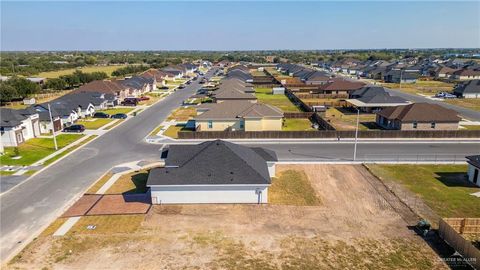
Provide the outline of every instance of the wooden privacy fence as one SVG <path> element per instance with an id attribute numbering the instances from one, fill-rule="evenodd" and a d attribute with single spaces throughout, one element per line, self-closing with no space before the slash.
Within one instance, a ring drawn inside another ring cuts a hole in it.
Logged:
<path id="1" fill-rule="evenodd" d="M 459 232 L 463 230 L 463 234 L 467 234 L 466 231 L 469 231 L 469 233 L 480 233 L 480 218 L 447 218 L 445 219 L 441 219 L 439 223 L 439 233 L 440 237 L 446 241 L 449 245 L 462 255 L 471 265 L 477 269 L 480 269 L 480 250 L 474 246 L 471 242 L 465 239 Z"/>
<path id="2" fill-rule="evenodd" d="M 315 113 L 311 112 L 284 112 L 284 117 L 287 118 L 309 118 Z"/>
<path id="3" fill-rule="evenodd" d="M 355 131 L 318 130 L 320 131 L 204 131 L 200 132 L 182 131 L 178 132 L 179 139 L 247 139 L 274 138 L 278 139 L 301 138 L 355 138 Z M 480 130 L 456 130 L 434 131 L 411 131 L 389 130 L 373 130 L 369 131 L 358 131 L 358 138 L 369 138 L 373 139 L 378 138 L 480 138 Z"/>
<path id="4" fill-rule="evenodd" d="M 308 99 L 323 98 L 327 99 L 328 98 L 335 99 L 348 98 L 348 95 L 344 94 L 319 94 L 301 93 L 297 93 L 295 94 L 298 98 L 303 99 Z"/>

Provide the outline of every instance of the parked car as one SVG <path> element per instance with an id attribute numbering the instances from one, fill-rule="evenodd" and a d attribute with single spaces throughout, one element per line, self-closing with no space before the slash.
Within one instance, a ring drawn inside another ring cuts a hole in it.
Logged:
<path id="1" fill-rule="evenodd" d="M 151 99 L 147 96 L 142 96 L 136 99 L 139 101 L 146 101 Z"/>
<path id="2" fill-rule="evenodd" d="M 125 98 L 121 103 L 121 105 L 128 106 L 137 106 L 138 102 L 139 101 L 135 98 Z"/>
<path id="3" fill-rule="evenodd" d="M 169 88 L 167 86 L 163 86 L 158 89 L 164 90 L 168 90 Z"/>
<path id="4" fill-rule="evenodd" d="M 182 84 L 178 86 L 178 89 L 184 89 L 185 87 L 186 86 Z"/>
<path id="5" fill-rule="evenodd" d="M 192 79 L 193 81 L 197 80 L 197 77 L 193 77 Z"/>
<path id="6" fill-rule="evenodd" d="M 118 119 L 125 119 L 127 118 L 127 114 L 122 113 L 119 113 L 112 115 L 111 118 Z"/>
<path id="7" fill-rule="evenodd" d="M 187 85 L 191 84 L 191 81 L 187 81 L 186 84 L 189 84 Z"/>
<path id="8" fill-rule="evenodd" d="M 85 131 L 85 126 L 83 125 L 79 125 L 75 124 L 77 125 L 72 125 L 68 127 L 65 127 L 63 130 L 63 132 L 75 132 L 80 133 Z"/>
<path id="9" fill-rule="evenodd" d="M 106 113 L 100 112 L 96 112 L 95 114 L 94 112 L 93 118 L 110 118 L 110 115 Z"/>
<path id="10" fill-rule="evenodd" d="M 446 92 L 442 92 L 438 93 L 434 96 L 438 98 L 443 98 L 447 99 L 452 98 L 456 98 L 456 95 L 451 94 Z"/>

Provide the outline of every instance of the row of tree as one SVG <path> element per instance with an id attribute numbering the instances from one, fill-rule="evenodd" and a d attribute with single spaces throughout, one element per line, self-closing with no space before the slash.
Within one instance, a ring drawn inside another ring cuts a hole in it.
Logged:
<path id="1" fill-rule="evenodd" d="M 40 85 L 39 85 L 24 78 L 18 77 L 13 77 L 5 81 L 0 82 L 0 100 L 2 103 L 22 99 L 28 96 L 38 93 L 41 89 Z"/>
<path id="2" fill-rule="evenodd" d="M 143 65 L 130 65 L 125 67 L 117 69 L 116 70 L 112 72 L 112 76 L 118 77 L 121 76 L 131 75 L 142 72 L 148 69 L 150 67 Z"/>

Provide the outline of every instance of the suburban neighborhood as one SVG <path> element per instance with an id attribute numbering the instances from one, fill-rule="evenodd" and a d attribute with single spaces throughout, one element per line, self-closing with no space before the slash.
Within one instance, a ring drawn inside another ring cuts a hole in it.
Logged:
<path id="1" fill-rule="evenodd" d="M 0 268 L 6 269 L 480 269 L 480 44 L 478 38 L 478 3 L 472 2 L 312 2 L 306 3 L 280 2 L 195 2 L 103 3 L 81 2 L 1 3 L 4 15 L 0 56 Z M 412 23 L 451 29 L 451 38 L 444 32 L 412 27 Z M 386 32 L 412 33 L 407 41 Z M 455 11 L 450 22 L 441 19 L 445 10 Z M 66 24 L 60 28 L 52 19 L 55 13 Z M 378 12 L 391 10 L 388 20 Z M 460 21 L 473 27 L 459 30 Z M 277 16 L 290 13 L 291 21 Z M 409 12 L 410 23 L 403 17 Z"/>

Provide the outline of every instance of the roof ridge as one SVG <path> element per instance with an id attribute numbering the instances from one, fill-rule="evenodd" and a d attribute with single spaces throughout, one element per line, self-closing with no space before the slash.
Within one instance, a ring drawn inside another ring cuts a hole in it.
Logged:
<path id="1" fill-rule="evenodd" d="M 256 174 L 262 178 L 264 177 L 257 171 L 257 169 L 252 166 L 244 159 L 235 152 L 230 146 L 231 145 L 233 145 L 238 146 L 232 143 L 230 143 L 228 144 L 227 142 L 220 140 L 221 141 L 225 143 L 223 144 L 227 147 L 240 158 L 243 162 L 244 163 L 254 171 L 255 171 Z M 255 153 L 253 154 L 260 156 L 260 158 L 265 159 L 262 157 L 251 148 L 244 146 L 247 148 L 251 151 Z"/>

